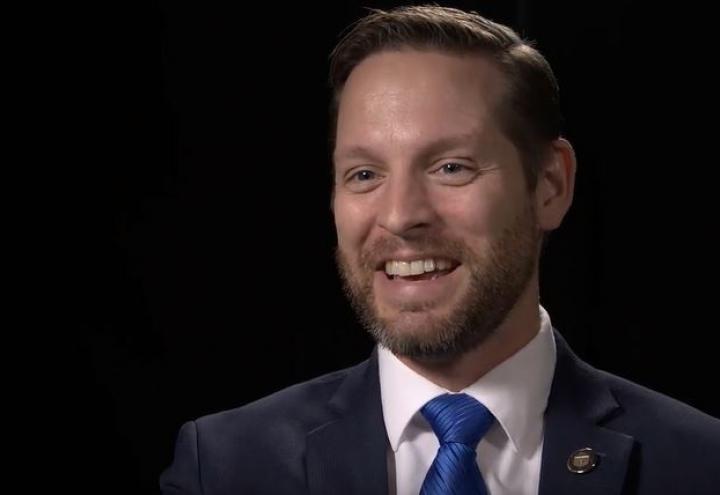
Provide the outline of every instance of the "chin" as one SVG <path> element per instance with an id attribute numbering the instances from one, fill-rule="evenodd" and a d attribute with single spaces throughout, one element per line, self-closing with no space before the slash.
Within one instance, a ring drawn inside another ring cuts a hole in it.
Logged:
<path id="1" fill-rule="evenodd" d="M 423 354 L 419 349 L 445 349 L 447 341 L 452 341 L 454 332 L 449 312 L 436 310 L 424 310 L 420 311 L 407 311 L 395 312 L 391 315 L 384 315 L 377 320 L 380 326 L 375 332 L 376 340 L 397 354 L 413 356 L 418 353 Z"/>

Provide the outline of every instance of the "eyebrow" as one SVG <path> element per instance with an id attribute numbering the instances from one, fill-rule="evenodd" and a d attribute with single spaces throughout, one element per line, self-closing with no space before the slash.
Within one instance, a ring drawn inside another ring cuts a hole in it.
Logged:
<path id="1" fill-rule="evenodd" d="M 474 149 L 479 136 L 474 133 L 464 133 L 457 135 L 442 137 L 424 145 L 418 153 L 419 157 L 424 157 L 431 156 L 446 150 L 454 148 L 472 146 Z M 377 155 L 369 148 L 359 145 L 355 145 L 343 150 L 339 153 L 333 153 L 333 160 L 342 159 L 351 159 L 355 158 L 377 160 Z"/>

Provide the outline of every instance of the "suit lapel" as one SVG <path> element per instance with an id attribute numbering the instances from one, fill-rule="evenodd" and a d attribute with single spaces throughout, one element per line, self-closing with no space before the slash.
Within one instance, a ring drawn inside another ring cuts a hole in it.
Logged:
<path id="1" fill-rule="evenodd" d="M 581 493 L 585 495 L 618 495 L 622 492 L 634 443 L 631 436 L 602 427 L 603 421 L 620 412 L 620 408 L 612 394 L 595 370 L 575 356 L 559 333 L 555 332 L 557 351 L 556 369 L 545 415 L 545 428 L 540 480 L 539 495 L 553 495 L 569 493 Z M 376 350 L 369 360 L 351 370 L 328 404 L 331 412 L 331 418 L 307 434 L 307 472 L 309 491 L 311 495 L 387 495 L 388 489 L 387 452 L 389 447 L 382 412 Z M 572 452 L 585 447 L 591 448 L 600 457 L 596 468 L 584 474 L 572 473 L 566 464 Z"/>
<path id="2" fill-rule="evenodd" d="M 307 436 L 307 471 L 309 490 L 312 495 L 361 495 L 386 495 L 388 491 L 387 456 L 388 442 L 383 419 L 377 363 L 377 351 L 374 351 L 369 360 L 353 369 L 329 402 L 333 418 L 311 431 Z"/>
<path id="3" fill-rule="evenodd" d="M 614 495 L 622 492 L 634 441 L 632 437 L 603 427 L 602 422 L 612 415 L 620 412 L 620 408 L 607 386 L 602 381 L 598 372 L 575 356 L 559 333 L 555 332 L 557 351 L 556 369 L 545 415 L 545 427 L 539 495 L 552 495 L 570 493 L 581 493 L 585 495 Z M 591 448 L 600 458 L 594 470 L 581 474 L 571 472 L 566 464 L 572 452 L 587 447 Z"/>

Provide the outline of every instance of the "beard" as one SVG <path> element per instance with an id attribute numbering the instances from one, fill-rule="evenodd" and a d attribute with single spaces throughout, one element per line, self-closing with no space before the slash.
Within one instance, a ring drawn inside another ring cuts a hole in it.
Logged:
<path id="1" fill-rule="evenodd" d="M 450 361 L 481 345 L 503 322 L 526 288 L 535 271 L 540 240 L 532 202 L 528 202 L 523 212 L 495 238 L 491 239 L 484 253 L 475 253 L 460 239 L 440 239 L 436 236 L 426 236 L 409 242 L 397 237 L 378 239 L 360 253 L 358 263 L 354 267 L 338 246 L 336 260 L 343 284 L 344 291 L 364 328 L 371 334 L 375 341 L 397 355 L 428 363 L 437 363 Z M 384 317 L 379 313 L 373 290 L 373 277 L 379 262 L 386 259 L 399 249 L 409 247 L 422 252 L 434 252 L 439 257 L 457 260 L 470 272 L 469 285 L 446 315 L 432 314 L 433 302 L 405 304 L 397 307 L 396 317 Z"/>

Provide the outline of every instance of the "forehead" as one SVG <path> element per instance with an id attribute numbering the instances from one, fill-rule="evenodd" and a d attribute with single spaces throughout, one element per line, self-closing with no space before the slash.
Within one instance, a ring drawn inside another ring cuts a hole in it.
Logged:
<path id="1" fill-rule="evenodd" d="M 338 110 L 336 152 L 350 145 L 397 142 L 439 135 L 481 135 L 491 133 L 498 127 L 494 121 L 495 108 L 504 90 L 504 77 L 494 63 L 486 56 L 475 54 L 458 55 L 443 52 L 407 49 L 373 54 L 362 61 L 351 73 L 340 96 Z"/>

